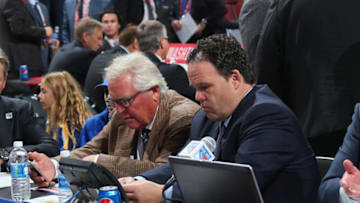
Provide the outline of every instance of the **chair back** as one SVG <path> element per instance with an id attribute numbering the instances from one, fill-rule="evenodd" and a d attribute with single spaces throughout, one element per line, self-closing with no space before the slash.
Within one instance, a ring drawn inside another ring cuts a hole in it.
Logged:
<path id="1" fill-rule="evenodd" d="M 318 164 L 319 172 L 322 180 L 323 178 L 327 172 L 331 165 L 331 164 L 334 159 L 333 157 L 326 157 L 320 156 L 316 156 L 317 164 Z"/>

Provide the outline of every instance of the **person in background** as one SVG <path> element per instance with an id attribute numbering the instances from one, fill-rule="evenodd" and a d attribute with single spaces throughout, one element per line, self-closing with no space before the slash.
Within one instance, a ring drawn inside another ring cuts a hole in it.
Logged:
<path id="1" fill-rule="evenodd" d="M 65 71 L 61 72 L 57 72 L 49 73 L 44 76 L 40 85 L 40 91 L 39 95 L 40 101 L 47 113 L 47 125 L 46 130 L 53 138 L 53 139 L 58 141 L 61 150 L 71 150 L 81 146 L 80 137 L 80 133 L 87 119 L 91 116 L 91 112 L 86 103 L 84 102 L 82 93 L 79 85 L 73 77 L 68 72 Z"/>
<path id="2" fill-rule="evenodd" d="M 75 30 L 75 40 L 69 44 L 61 47 L 56 53 L 52 60 L 49 68 L 49 72 L 60 71 L 66 71 L 70 73 L 77 81 L 83 88 L 85 81 L 86 77 L 90 64 L 94 58 L 98 55 L 100 49 L 103 43 L 103 30 L 102 32 L 103 25 L 99 21 L 89 18 L 85 18 L 80 21 Z"/>
<path id="3" fill-rule="evenodd" d="M 324 177 L 320 186 L 319 193 L 319 203 L 358 203 L 360 200 L 360 173 L 359 169 L 360 157 L 360 103 L 355 104 L 354 112 L 352 118 L 352 123 L 348 126 L 346 134 L 342 145 L 338 151 L 327 173 Z"/>
<path id="4" fill-rule="evenodd" d="M 114 110 L 115 106 L 110 102 L 110 100 L 108 92 L 108 83 L 106 79 L 104 82 L 96 86 L 96 90 L 103 93 L 104 97 L 104 100 L 106 104 L 106 107 L 102 112 L 95 115 L 89 118 L 86 122 L 82 130 L 81 131 L 80 142 L 80 146 L 84 145 L 99 133 L 108 122 L 113 114 L 115 109 Z"/>
<path id="5" fill-rule="evenodd" d="M 121 27 L 120 20 L 120 16 L 115 9 L 107 9 L 101 13 L 100 16 L 100 22 L 103 23 L 104 27 L 103 32 L 104 35 L 103 46 L 101 50 L 106 50 L 114 47 L 118 45 L 119 43 L 119 35 Z"/>
<path id="6" fill-rule="evenodd" d="M 121 55 L 130 53 L 136 51 L 140 50 L 136 36 L 136 31 L 137 25 L 129 25 L 120 33 L 119 40 L 119 45 L 116 46 L 110 49 L 100 53 L 91 63 L 88 73 L 86 77 L 84 88 L 85 95 L 89 97 L 93 105 L 96 112 L 102 112 L 106 106 L 104 101 L 102 91 L 96 91 L 96 85 L 103 82 L 104 74 L 104 69 L 112 63 L 113 59 Z"/>
<path id="7" fill-rule="evenodd" d="M 2 165 L 2 171 L 6 168 L 3 164 L 7 161 L 10 150 L 11 151 L 14 141 L 19 140 L 23 141 L 25 149 L 29 152 L 35 151 L 43 153 L 51 157 L 59 154 L 59 149 L 58 145 L 46 132 L 40 125 L 33 111 L 31 103 L 23 100 L 8 97 L 0 95 L 0 130 L 1 128 L 0 139 L 0 165 Z M 0 48 L 0 94 L 4 88 L 6 84 L 9 66 L 9 61 L 4 52 Z"/>
<path id="8" fill-rule="evenodd" d="M 101 12 L 105 9 L 113 7 L 112 0 L 65 0 L 63 10 L 63 21 L 61 25 L 61 40 L 64 45 L 69 43 L 73 41 L 74 37 L 74 31 L 81 20 L 88 17 L 94 19 L 99 20 L 99 16 Z"/>
<path id="9" fill-rule="evenodd" d="M 27 65 L 29 77 L 38 77 L 47 72 L 46 64 L 43 63 L 42 57 L 41 46 L 45 46 L 46 42 L 51 38 L 53 31 L 50 25 L 39 24 L 40 19 L 33 17 L 38 15 L 27 0 L 7 0 L 2 11 L 1 16 L 6 23 L 6 27 L 1 27 L 1 29 L 7 30 L 7 41 L 2 43 L 4 47 L 4 50 L 8 51 L 7 55 L 10 57 L 10 65 L 8 75 L 8 79 L 19 79 L 19 67 L 22 65 Z M 46 22 L 48 21 L 47 15 L 43 15 Z M 6 40 L 6 36 L 0 40 Z M 44 9 L 44 7 L 39 7 Z"/>
<path id="10" fill-rule="evenodd" d="M 164 77 L 170 89 L 172 89 L 176 91 L 182 95 L 194 101 L 195 101 L 195 89 L 190 86 L 186 72 L 184 68 L 177 64 L 166 64 L 164 61 L 168 53 L 169 45 L 166 28 L 163 24 L 158 21 L 154 20 L 150 20 L 140 24 L 137 28 L 137 38 L 139 43 L 140 49 L 158 68 Z"/>

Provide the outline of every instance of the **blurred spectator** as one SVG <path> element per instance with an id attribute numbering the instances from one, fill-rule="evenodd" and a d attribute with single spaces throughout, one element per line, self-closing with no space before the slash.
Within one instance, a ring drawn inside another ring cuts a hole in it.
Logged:
<path id="1" fill-rule="evenodd" d="M 93 102 L 93 105 L 96 112 L 102 112 L 105 108 L 105 103 L 103 97 L 103 92 L 95 90 L 95 86 L 102 82 L 104 77 L 103 78 L 104 69 L 112 63 L 112 60 L 118 56 L 131 52 L 135 51 L 139 51 L 139 47 L 138 42 L 136 38 L 136 25 L 129 25 L 120 33 L 119 40 L 119 45 L 98 55 L 92 62 L 89 69 L 86 79 L 85 83 L 84 88 L 85 95 L 89 97 L 91 102 Z"/>
<path id="2" fill-rule="evenodd" d="M 183 25 L 179 21 L 180 17 L 189 12 L 195 21 L 198 25 L 197 31 L 193 37 L 188 42 L 195 42 L 197 39 L 206 37 L 216 33 L 225 33 L 225 28 L 234 29 L 238 28 L 238 24 L 230 21 L 225 18 L 227 11 L 225 4 L 222 0 L 180 0 L 179 3 L 180 4 L 179 8 L 178 15 L 173 15 L 174 19 L 172 20 L 171 25 L 173 29 L 177 30 L 181 29 Z"/>
<path id="3" fill-rule="evenodd" d="M 69 72 L 80 84 L 83 87 L 85 80 L 91 61 L 95 58 L 98 53 L 98 51 L 101 47 L 103 38 L 102 31 L 102 25 L 100 22 L 90 18 L 86 18 L 81 20 L 75 31 L 75 40 L 69 44 L 66 45 L 60 48 L 52 60 L 49 68 L 49 72 L 59 71 L 64 70 Z"/>
<path id="4" fill-rule="evenodd" d="M 256 52 L 256 48 L 258 43 L 266 14 L 271 2 L 270 0 L 244 0 L 244 2 L 240 12 L 239 19 L 239 28 L 241 36 L 242 44 L 247 53 L 248 53 L 249 61 L 253 66 L 254 64 L 255 56 Z"/>
<path id="5" fill-rule="evenodd" d="M 35 17 L 34 16 L 38 15 L 27 0 L 26 1 L 18 0 L 7 0 L 3 10 L 3 16 L 7 24 L 7 28 L 3 28 L 8 30 L 9 37 L 8 48 L 11 66 L 9 72 L 8 79 L 18 79 L 19 75 L 19 66 L 24 64 L 28 66 L 29 76 L 32 77 L 41 75 L 46 71 L 41 54 L 41 45 L 44 45 L 44 41 L 50 38 L 52 34 L 52 28 L 47 25 L 48 24 L 39 25 Z M 43 21 L 47 23 L 46 15 L 43 15 Z M 41 19 L 40 15 L 37 19 Z M 41 6 L 42 10 L 45 8 Z"/>
<path id="6" fill-rule="evenodd" d="M 113 7 L 111 0 L 65 0 L 63 12 L 63 22 L 61 28 L 61 35 L 62 33 L 61 39 L 63 44 L 69 43 L 74 39 L 73 35 L 75 27 L 76 27 L 82 18 L 90 17 L 94 19 L 99 20 L 99 16 L 101 12 L 107 8 Z"/>
<path id="7" fill-rule="evenodd" d="M 61 150 L 71 150 L 81 146 L 81 144 L 86 144 L 80 142 L 80 133 L 86 121 L 92 114 L 83 99 L 83 96 L 79 85 L 73 77 L 68 72 L 64 71 L 62 72 L 55 72 L 46 74 L 43 78 L 40 86 L 41 88 L 39 96 L 40 101 L 47 112 L 48 117 L 46 130 L 54 139 L 58 141 Z"/>
<path id="8" fill-rule="evenodd" d="M 26 101 L 7 97 L 0 95 L 0 126 L 1 131 L 0 138 L 0 165 L 2 165 L 7 159 L 6 155 L 11 151 L 14 141 L 19 140 L 23 141 L 25 149 L 28 151 L 35 151 L 44 153 L 51 157 L 59 154 L 59 149 L 57 143 L 53 140 L 50 137 L 43 128 L 41 128 L 34 114 L 31 104 Z M 5 87 L 8 73 L 9 63 L 8 58 L 0 48 L 0 94 Z"/>
<path id="9" fill-rule="evenodd" d="M 157 4 L 156 0 L 115 0 L 114 2 L 114 6 L 115 8 L 121 16 L 122 22 L 121 24 L 125 26 L 129 24 L 129 23 L 137 25 L 148 20 L 152 20 L 157 19 Z"/>
<path id="10" fill-rule="evenodd" d="M 103 95 L 104 100 L 106 104 L 106 108 L 102 112 L 95 115 L 89 118 L 86 122 L 82 130 L 81 129 L 80 144 L 81 146 L 85 144 L 98 134 L 108 122 L 111 117 L 115 111 L 115 107 L 110 101 L 109 95 L 108 92 L 108 83 L 106 79 L 104 82 L 96 86 L 96 90 L 104 93 Z"/>
<path id="11" fill-rule="evenodd" d="M 358 9 L 360 5 L 360 1 L 350 0 L 345 5 L 333 0 L 321 0 L 317 1 L 309 0 L 281 0 L 272 2 L 267 13 L 256 50 L 255 67 L 258 72 L 258 82 L 267 84 L 295 113 L 301 124 L 304 132 L 317 155 L 328 156 L 334 156 L 342 142 L 353 111 L 353 107 L 360 98 L 359 86 L 360 64 L 359 58 L 360 44 L 360 28 L 355 20 L 360 16 Z"/>
<path id="12" fill-rule="evenodd" d="M 360 160 L 360 105 L 358 102 L 355 106 L 354 111 L 352 118 L 352 122 L 347 129 L 347 131 L 342 145 L 339 149 L 331 165 L 320 186 L 319 193 L 319 203 L 358 203 L 360 200 L 360 172 L 358 168 Z"/>
<path id="13" fill-rule="evenodd" d="M 38 0 L 23 0 L 26 2 L 26 6 L 30 12 L 38 26 L 46 28 L 44 27 L 50 26 L 50 19 L 49 12 L 45 5 L 43 4 Z M 42 61 L 45 68 L 45 72 L 47 72 L 51 56 L 51 49 L 49 45 L 52 43 L 56 44 L 58 46 L 55 48 L 58 48 L 59 44 L 58 42 L 53 42 L 53 39 L 49 38 L 47 39 L 43 39 L 43 43 L 41 45 L 41 51 Z"/>
<path id="14" fill-rule="evenodd" d="M 107 9 L 100 14 L 100 21 L 103 23 L 104 27 L 103 33 L 104 35 L 103 45 L 102 50 L 106 50 L 116 46 L 119 44 L 119 35 L 121 27 L 119 14 L 113 9 Z"/>
<path id="15" fill-rule="evenodd" d="M 186 72 L 182 66 L 175 64 L 167 64 L 162 61 L 167 57 L 168 49 L 168 41 L 167 34 L 165 26 L 158 21 L 152 20 L 151 21 L 147 21 L 139 25 L 137 29 L 137 36 L 139 43 L 140 48 L 145 54 L 158 68 L 167 82 L 169 88 L 174 90 L 186 97 L 194 101 L 195 101 L 195 89 L 190 86 Z"/>
<path id="16" fill-rule="evenodd" d="M 185 1 L 187 0 L 168 0 L 164 1 L 159 1 L 158 6 L 157 4 L 158 10 L 157 8 L 158 14 L 158 21 L 159 21 L 166 26 L 167 31 L 168 39 L 170 43 L 179 43 L 179 40 L 172 25 L 172 23 L 176 22 L 181 16 L 181 12 L 183 7 L 183 3 L 185 3 L 185 8 L 186 6 L 186 2 L 188 2 L 191 0 Z"/>

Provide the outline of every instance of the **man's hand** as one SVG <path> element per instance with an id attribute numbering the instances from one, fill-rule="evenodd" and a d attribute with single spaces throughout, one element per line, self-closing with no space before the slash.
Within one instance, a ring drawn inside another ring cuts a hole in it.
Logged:
<path id="1" fill-rule="evenodd" d="M 51 37 L 53 33 L 53 31 L 51 27 L 48 26 L 43 29 L 45 29 L 46 37 L 47 38 L 51 38 Z"/>
<path id="2" fill-rule="evenodd" d="M 352 199 L 358 201 L 360 200 L 360 172 L 353 164 L 350 160 L 345 160 L 343 163 L 345 170 L 345 172 L 341 180 L 340 179 L 340 184 L 344 189 L 345 193 Z"/>
<path id="3" fill-rule="evenodd" d="M 2 165 L 4 161 L 2 161 L 4 160 L 0 158 L 0 165 Z"/>
<path id="4" fill-rule="evenodd" d="M 195 34 L 200 35 L 201 35 L 203 31 L 204 31 L 206 27 L 206 23 L 202 22 L 201 21 L 198 25 L 198 27 L 195 33 Z"/>
<path id="5" fill-rule="evenodd" d="M 176 30 L 178 30 L 182 29 L 183 25 L 181 24 L 179 20 L 174 20 L 171 22 L 171 26 Z"/>
<path id="6" fill-rule="evenodd" d="M 34 152 L 29 152 L 28 154 L 30 159 L 33 160 L 33 161 L 36 166 L 41 172 L 48 180 L 53 180 L 56 174 L 56 170 L 54 165 L 49 157 L 48 158 L 45 154 Z M 49 183 L 49 182 L 44 181 L 46 180 L 34 171 L 30 171 L 30 177 L 34 182 L 34 183 L 40 187 L 48 187 L 53 186 L 56 184 L 53 182 Z"/>
<path id="7" fill-rule="evenodd" d="M 140 203 L 156 203 L 163 202 L 162 195 L 162 190 L 164 186 L 150 181 L 144 180 L 139 180 L 133 182 L 129 184 L 122 185 L 126 193 L 128 198 L 130 201 L 134 201 Z"/>
<path id="8" fill-rule="evenodd" d="M 122 177 L 124 178 L 119 178 L 118 181 L 119 181 L 121 185 L 130 184 L 136 181 L 137 180 L 132 177 Z"/>
<path id="9" fill-rule="evenodd" d="M 83 157 L 82 160 L 96 163 L 95 160 L 97 156 L 98 155 L 88 155 L 90 156 Z"/>

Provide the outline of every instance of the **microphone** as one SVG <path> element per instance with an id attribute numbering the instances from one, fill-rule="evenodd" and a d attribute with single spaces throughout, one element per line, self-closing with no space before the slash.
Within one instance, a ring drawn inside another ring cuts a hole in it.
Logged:
<path id="1" fill-rule="evenodd" d="M 216 147 L 216 142 L 212 137 L 208 136 L 207 136 L 199 140 L 193 140 L 182 149 L 178 154 L 178 156 L 182 157 L 189 158 L 196 160 L 206 160 L 211 161 L 215 159 L 215 157 L 213 153 L 215 151 Z M 174 184 L 176 180 L 174 173 L 168 180 L 165 184 L 163 188 L 162 194 L 164 198 L 165 199 L 164 191 Z"/>
<path id="2" fill-rule="evenodd" d="M 179 151 L 181 152 L 177 155 L 181 157 L 190 158 L 196 160 L 206 160 L 211 161 L 215 159 L 215 157 L 213 153 L 215 150 L 216 146 L 216 142 L 212 137 L 206 136 L 199 141 L 199 140 L 192 140 L 183 150 Z"/>

